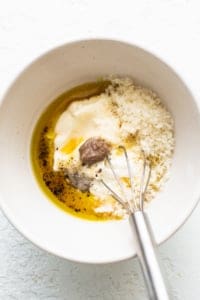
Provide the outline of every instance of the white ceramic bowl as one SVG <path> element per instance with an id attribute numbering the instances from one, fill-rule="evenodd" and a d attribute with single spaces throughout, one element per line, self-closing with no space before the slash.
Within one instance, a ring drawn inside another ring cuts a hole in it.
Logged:
<path id="1" fill-rule="evenodd" d="M 165 63 L 150 53 L 133 45 L 113 40 L 86 40 L 66 44 L 43 55 L 26 68 L 13 83 L 4 97 L 0 111 L 0 157 L 1 179 L 0 185 L 1 205 L 4 212 L 8 218 L 23 235 L 40 247 L 56 255 L 75 261 L 95 263 L 107 263 L 126 259 L 135 256 L 135 251 L 131 231 L 127 220 L 119 221 L 100 222 L 88 221 L 77 218 L 57 208 L 43 193 L 38 187 L 30 166 L 30 143 L 32 131 L 39 116 L 46 106 L 57 96 L 64 91 L 78 84 L 94 80 L 102 76 L 110 74 L 127 75 L 133 77 L 139 82 L 156 91 L 172 113 L 175 121 L 176 146 L 170 180 L 166 184 L 164 191 L 159 194 L 157 198 L 150 203 L 147 210 L 153 229 L 157 243 L 161 243 L 174 233 L 183 223 L 190 214 L 197 203 L 200 192 L 200 117 L 196 99 L 184 81 Z"/>

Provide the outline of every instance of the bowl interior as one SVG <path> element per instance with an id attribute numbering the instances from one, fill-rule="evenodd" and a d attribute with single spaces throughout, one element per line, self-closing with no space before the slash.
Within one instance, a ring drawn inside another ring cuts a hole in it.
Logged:
<path id="1" fill-rule="evenodd" d="M 170 178 L 162 192 L 148 205 L 147 210 L 156 240 L 159 244 L 173 233 L 184 221 L 191 212 L 198 200 L 200 187 L 199 182 L 200 162 L 199 158 L 200 148 L 200 116 L 193 96 L 179 76 L 174 73 L 172 69 L 150 53 L 129 44 L 108 40 L 87 40 L 64 45 L 44 55 L 30 65 L 14 82 L 4 97 L 0 111 L 0 146 L 1 186 L 0 191 L 2 208 L 11 221 L 26 237 L 39 246 L 57 255 L 76 261 L 98 263 L 118 261 L 133 256 L 135 252 L 132 234 L 128 221 L 92 222 L 73 217 L 56 207 L 43 193 L 38 187 L 30 166 L 30 142 L 33 128 L 40 114 L 49 103 L 62 92 L 78 84 L 94 80 L 103 76 L 113 74 L 123 76 L 131 76 L 138 82 L 156 91 L 173 115 L 175 122 L 176 146 Z"/>

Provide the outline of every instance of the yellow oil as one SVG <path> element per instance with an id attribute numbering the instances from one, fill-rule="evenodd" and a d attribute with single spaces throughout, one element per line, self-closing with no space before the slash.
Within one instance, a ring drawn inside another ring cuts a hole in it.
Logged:
<path id="1" fill-rule="evenodd" d="M 121 181 L 124 182 L 124 183 L 129 189 L 131 186 L 131 182 L 129 177 L 120 177 Z"/>
<path id="2" fill-rule="evenodd" d="M 69 154 L 73 152 L 80 144 L 83 140 L 82 138 L 72 138 L 65 144 L 64 144 L 60 150 L 65 154 Z"/>
<path id="3" fill-rule="evenodd" d="M 78 217 L 85 218 L 89 220 L 108 220 L 117 218 L 108 213 L 96 213 L 95 208 L 99 206 L 100 200 L 89 193 L 80 191 L 68 184 L 65 178 L 64 173 L 60 172 L 53 172 L 53 165 L 54 137 L 55 137 L 54 130 L 55 125 L 59 117 L 66 109 L 71 102 L 79 100 L 100 94 L 105 91 L 105 90 L 110 83 L 109 81 L 100 81 L 98 82 L 92 82 L 78 86 L 66 92 L 53 101 L 46 109 L 39 119 L 33 133 L 31 145 L 31 160 L 34 174 L 40 187 L 50 200 L 59 207 L 67 212 L 72 214 Z M 82 141 L 78 140 L 73 140 L 63 146 L 63 152 L 69 153 Z"/>

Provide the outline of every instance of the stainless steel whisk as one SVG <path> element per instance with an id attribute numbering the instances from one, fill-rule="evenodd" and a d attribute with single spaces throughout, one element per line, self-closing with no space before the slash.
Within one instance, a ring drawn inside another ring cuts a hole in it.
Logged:
<path id="1" fill-rule="evenodd" d="M 144 211 L 144 202 L 145 194 L 147 190 L 151 175 L 151 166 L 146 157 L 144 151 L 143 153 L 144 160 L 140 188 L 139 197 L 136 197 L 134 192 L 133 175 L 132 177 L 131 167 L 127 152 L 125 146 L 119 146 L 123 151 L 125 158 L 129 177 L 130 181 L 130 185 L 132 196 L 131 200 L 126 199 L 125 193 L 119 177 L 115 170 L 109 157 L 107 157 L 107 161 L 109 166 L 116 181 L 120 188 L 122 196 L 119 196 L 106 182 L 102 180 L 103 185 L 109 190 L 112 195 L 127 211 L 129 215 L 130 224 L 132 225 L 134 239 L 136 250 L 140 263 L 143 273 L 149 297 L 149 299 L 154 300 L 169 300 L 169 298 L 165 284 L 163 278 L 158 260 L 156 253 L 156 246 L 150 226 L 147 215 Z"/>

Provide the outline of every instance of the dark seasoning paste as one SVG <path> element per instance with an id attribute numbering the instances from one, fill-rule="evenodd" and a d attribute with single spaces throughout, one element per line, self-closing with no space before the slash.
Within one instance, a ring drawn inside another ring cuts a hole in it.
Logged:
<path id="1" fill-rule="evenodd" d="M 82 85 L 72 89 L 58 97 L 52 104 L 48 106 L 46 110 L 42 115 L 37 123 L 36 127 L 33 134 L 31 149 L 31 156 L 34 173 L 40 186 L 47 196 L 58 206 L 66 211 L 71 213 L 77 216 L 92 220 L 105 220 L 114 218 L 110 213 L 96 213 L 95 209 L 101 202 L 88 192 L 82 192 L 75 188 L 67 182 L 66 177 L 63 171 L 55 172 L 53 169 L 54 139 L 54 127 L 61 113 L 65 111 L 70 102 L 84 99 L 102 93 L 110 83 L 109 81 L 100 81 Z"/>

